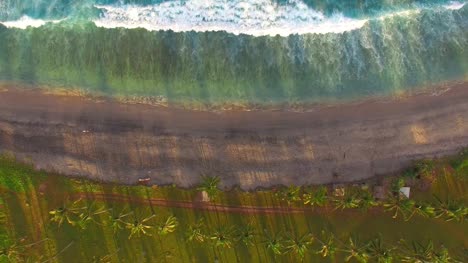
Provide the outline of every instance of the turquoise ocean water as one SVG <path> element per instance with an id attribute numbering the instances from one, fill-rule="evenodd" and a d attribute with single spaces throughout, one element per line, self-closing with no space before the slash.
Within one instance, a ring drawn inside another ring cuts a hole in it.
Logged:
<path id="1" fill-rule="evenodd" d="M 101 94 L 124 96 L 163 97 L 172 102 L 219 103 L 297 103 L 324 102 L 394 94 L 448 81 L 468 79 L 468 5 L 463 1 L 370 0 L 350 1 L 328 0 L 198 0 L 172 1 L 146 0 L 0 0 L 0 82 L 22 83 L 84 90 Z"/>

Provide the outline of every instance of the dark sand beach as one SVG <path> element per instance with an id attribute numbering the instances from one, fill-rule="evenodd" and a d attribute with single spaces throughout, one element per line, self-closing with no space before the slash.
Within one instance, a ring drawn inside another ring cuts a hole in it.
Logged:
<path id="1" fill-rule="evenodd" d="M 245 190 L 276 185 L 345 183 L 367 179 L 377 175 L 391 174 L 406 167 L 416 160 L 453 154 L 468 146 L 468 83 L 452 84 L 447 91 L 436 95 L 430 92 L 412 96 L 384 101 L 372 100 L 358 103 L 329 106 L 313 106 L 309 111 L 300 113 L 284 111 L 233 111 L 213 112 L 195 111 L 136 104 L 124 104 L 108 99 L 96 101 L 84 97 L 52 95 L 36 90 L 23 90 L 6 86 L 0 93 L 0 153 L 13 154 L 20 159 L 33 163 L 38 168 L 74 176 L 82 176 L 97 180 L 130 184 L 137 183 L 139 178 L 151 178 L 151 184 L 175 184 L 186 188 L 198 183 L 202 175 L 219 176 L 226 187 L 238 185 Z"/>

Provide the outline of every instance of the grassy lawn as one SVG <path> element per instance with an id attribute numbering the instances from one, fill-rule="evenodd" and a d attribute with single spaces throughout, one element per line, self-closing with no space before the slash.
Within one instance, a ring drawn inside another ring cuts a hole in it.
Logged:
<path id="1" fill-rule="evenodd" d="M 366 182 L 365 186 L 382 185 L 390 192 L 399 185 L 411 185 L 411 208 L 407 209 L 402 205 L 399 212 L 391 205 L 395 203 L 388 200 L 378 202 L 365 210 L 363 193 L 369 193 L 362 184 L 346 186 L 344 197 L 334 196 L 332 185 L 325 188 L 313 187 L 297 188 L 293 187 L 251 192 L 243 192 L 235 189 L 230 191 L 213 191 L 213 203 L 220 207 L 229 206 L 249 206 L 272 207 L 279 211 L 301 210 L 290 214 L 244 213 L 170 207 L 155 204 L 152 200 L 193 201 L 199 191 L 195 189 L 179 189 L 175 187 L 119 186 L 63 177 L 34 170 L 31 166 L 17 163 L 14 159 L 5 156 L 0 158 L 0 219 L 3 226 L 0 230 L 1 245 L 3 250 L 0 262 L 213 262 L 274 262 L 342 262 L 355 251 L 357 256 L 349 261 L 357 263 L 360 254 L 362 262 L 377 262 L 379 258 L 393 258 L 393 263 L 423 257 L 443 258 L 446 247 L 450 256 L 467 263 L 468 233 L 466 209 L 468 182 L 467 178 L 468 154 L 462 154 L 453 158 L 419 163 L 399 177 L 381 178 Z M 316 197 L 321 190 L 326 189 L 326 196 L 323 204 L 312 198 L 314 205 L 304 204 L 307 194 Z M 435 208 L 425 216 L 415 212 L 417 204 Z M 406 204 L 409 200 L 396 197 L 399 202 Z M 458 216 L 449 214 L 453 209 Z"/>

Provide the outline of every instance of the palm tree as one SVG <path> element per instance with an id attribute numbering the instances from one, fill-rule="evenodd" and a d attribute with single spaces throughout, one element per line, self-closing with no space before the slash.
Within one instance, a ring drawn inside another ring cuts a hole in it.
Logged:
<path id="1" fill-rule="evenodd" d="M 392 191 L 392 194 L 396 195 L 400 195 L 400 189 L 405 186 L 405 179 L 403 178 L 397 178 L 397 179 L 393 181 L 391 187 Z"/>
<path id="2" fill-rule="evenodd" d="M 269 234 L 265 229 L 265 235 L 264 235 L 266 239 L 261 243 L 265 244 L 265 245 L 267 249 L 268 250 L 272 251 L 274 255 L 281 255 L 283 254 L 284 246 L 284 240 L 280 234 Z"/>
<path id="3" fill-rule="evenodd" d="M 402 261 L 403 262 L 418 263 L 433 262 L 434 253 L 434 249 L 432 241 L 430 241 L 425 245 L 424 245 L 418 242 L 412 242 L 412 244 L 411 248 L 407 248 L 403 253 L 404 253 L 401 259 Z"/>
<path id="4" fill-rule="evenodd" d="M 385 247 L 382 242 L 380 237 L 378 237 L 370 242 L 366 247 L 366 252 L 369 257 L 369 259 L 371 259 L 376 262 L 381 263 L 389 263 L 393 262 L 393 251 L 396 249 L 392 247 Z"/>
<path id="5" fill-rule="evenodd" d="M 156 216 L 153 213 L 152 215 L 141 220 L 135 219 L 133 223 L 126 223 L 126 227 L 130 230 L 129 240 L 130 239 L 134 236 L 140 237 L 141 235 L 145 235 L 150 236 L 152 235 L 148 231 L 154 227 L 154 226 L 145 223 L 152 219 Z"/>
<path id="6" fill-rule="evenodd" d="M 435 210 L 430 204 L 424 203 L 416 203 L 414 206 L 414 212 L 412 212 L 420 215 L 420 216 L 428 218 L 434 216 Z"/>
<path id="7" fill-rule="evenodd" d="M 359 241 L 350 237 L 348 243 L 343 245 L 343 248 L 339 249 L 338 250 L 347 254 L 344 261 L 348 262 L 352 259 L 356 260 L 357 262 L 364 263 L 368 262 L 369 257 L 366 251 L 368 245 L 360 245 Z"/>
<path id="8" fill-rule="evenodd" d="M 134 212 L 129 212 L 127 213 L 123 211 L 122 211 L 119 213 L 114 213 L 114 210 L 112 210 L 112 213 L 110 213 L 106 222 L 106 225 L 110 226 L 113 229 L 114 233 L 124 228 L 127 224 L 124 220 L 124 218 L 128 216 Z"/>
<path id="9" fill-rule="evenodd" d="M 340 209 L 342 210 L 346 209 L 355 208 L 359 207 L 359 204 L 360 200 L 355 197 L 357 196 L 353 195 L 348 195 L 342 198 L 337 198 L 333 200 L 335 204 L 335 210 Z"/>
<path id="10" fill-rule="evenodd" d="M 299 196 L 300 188 L 292 185 L 287 188 L 284 188 L 277 192 L 275 195 L 281 199 L 279 200 L 286 201 L 289 205 L 292 203 L 296 202 L 300 200 L 300 194 Z"/>
<path id="11" fill-rule="evenodd" d="M 214 242 L 214 246 L 217 247 L 231 248 L 234 244 L 235 240 L 235 229 L 232 227 L 218 227 L 210 237 L 210 239 Z"/>
<path id="12" fill-rule="evenodd" d="M 436 205 L 434 209 L 435 218 L 439 218 L 443 216 L 444 216 L 446 221 L 450 221 L 455 220 L 460 222 L 465 220 L 467 216 L 468 212 L 468 208 L 467 208 L 463 205 L 451 199 L 446 199 L 448 200 L 443 201 L 435 195 L 436 200 L 438 204 Z"/>
<path id="13" fill-rule="evenodd" d="M 255 232 L 255 228 L 250 223 L 248 224 L 243 226 L 239 228 L 237 232 L 238 236 L 238 241 L 242 243 L 247 246 L 250 246 L 254 244 L 254 238 L 256 234 Z"/>
<path id="14" fill-rule="evenodd" d="M 317 254 L 321 255 L 323 257 L 330 257 L 333 259 L 337 250 L 337 248 L 335 242 L 335 238 L 333 234 L 327 235 L 323 230 L 322 233 L 323 240 L 317 239 L 320 244 L 320 248 L 317 250 Z"/>
<path id="15" fill-rule="evenodd" d="M 296 236 L 288 235 L 288 239 L 285 244 L 286 244 L 285 248 L 287 253 L 291 253 L 297 256 L 302 260 L 304 259 L 306 253 L 310 246 L 313 242 L 314 237 L 310 234 L 305 234 L 301 236 Z"/>
<path id="16" fill-rule="evenodd" d="M 397 218 L 400 214 L 405 220 L 409 220 L 412 216 L 415 203 L 414 201 L 400 195 L 395 195 L 397 196 L 392 195 L 387 201 L 389 202 L 384 204 L 386 211 L 390 211 L 394 213 L 392 217 Z"/>
<path id="17" fill-rule="evenodd" d="M 175 230 L 178 225 L 178 221 L 176 217 L 171 215 L 161 224 L 158 227 L 158 233 L 161 235 L 166 235 L 175 231 Z"/>
<path id="18" fill-rule="evenodd" d="M 204 242 L 207 238 L 206 234 L 203 233 L 204 223 L 202 219 L 201 219 L 194 225 L 190 225 L 187 234 L 187 238 L 189 241 L 193 241 Z"/>
<path id="19" fill-rule="evenodd" d="M 326 204 L 328 200 L 327 192 L 328 192 L 327 188 L 323 186 L 320 186 L 316 191 L 312 192 L 308 192 L 303 194 L 303 200 L 304 204 L 308 204 L 312 206 L 322 206 Z"/>
<path id="20" fill-rule="evenodd" d="M 200 191 L 205 191 L 208 195 L 208 196 L 211 200 L 216 198 L 218 195 L 220 191 L 219 188 L 220 178 L 217 176 L 213 177 L 207 176 L 203 176 L 201 185 L 197 188 Z"/>
<path id="21" fill-rule="evenodd" d="M 49 213 L 51 216 L 50 220 L 53 222 L 57 223 L 60 227 L 63 223 L 64 222 L 68 222 L 68 223 L 73 225 L 74 223 L 74 219 L 73 221 L 72 216 L 76 216 L 77 215 L 83 210 L 87 208 L 86 206 L 78 206 L 81 200 L 82 199 L 78 199 L 78 200 L 69 205 L 66 203 L 62 206 L 56 209 L 49 211 Z"/>
<path id="22" fill-rule="evenodd" d="M 419 177 L 422 178 L 429 178 L 433 177 L 434 173 L 434 170 L 435 166 L 433 161 L 431 160 L 425 160 L 420 162 L 416 165 L 416 169 Z"/>
<path id="23" fill-rule="evenodd" d="M 375 200 L 374 196 L 368 190 L 364 190 L 359 194 L 360 200 L 360 201 L 358 204 L 359 207 L 366 211 L 370 208 L 373 207 L 378 206 L 379 204 L 379 202 Z"/>
<path id="24" fill-rule="evenodd" d="M 448 249 L 443 246 L 441 246 L 440 250 L 435 252 L 434 258 L 434 262 L 437 263 L 450 263 L 459 262 L 451 257 L 449 253 Z"/>
<path id="25" fill-rule="evenodd" d="M 15 244 L 8 245 L 4 245 L 0 247 L 0 262 L 21 262 L 22 258 L 24 257 L 22 249 L 15 243 Z"/>
<path id="26" fill-rule="evenodd" d="M 19 245 L 18 243 L 7 244 L 6 245 L 4 241 L 1 247 L 0 245 L 0 262 L 24 262 L 24 259 L 29 259 L 31 258 L 26 258 L 26 253 L 29 248 L 38 244 L 49 240 L 50 239 L 46 238 L 36 242 L 28 244 L 23 245 Z"/>
<path id="27" fill-rule="evenodd" d="M 104 213 L 108 211 L 109 210 L 102 207 L 94 209 L 94 203 L 93 203 L 87 207 L 84 212 L 83 212 L 78 215 L 78 219 L 72 222 L 72 226 L 77 226 L 83 230 L 87 228 L 88 224 L 92 222 L 96 222 L 94 218 L 96 216 Z"/>

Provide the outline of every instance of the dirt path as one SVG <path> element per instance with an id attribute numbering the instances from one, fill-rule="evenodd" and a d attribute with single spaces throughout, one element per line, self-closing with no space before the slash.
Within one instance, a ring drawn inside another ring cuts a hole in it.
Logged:
<path id="1" fill-rule="evenodd" d="M 105 181 L 133 184 L 143 177 L 150 177 L 153 184 L 176 184 L 183 187 L 188 187 L 198 183 L 202 174 L 219 175 L 225 187 L 237 185 L 245 189 L 283 184 L 312 184 L 349 182 L 369 178 L 375 175 L 392 173 L 410 164 L 412 160 L 451 154 L 468 145 L 468 83 L 452 85 L 450 90 L 437 96 L 429 94 L 391 101 L 371 101 L 355 104 L 311 108 L 310 112 L 300 113 L 280 111 L 266 111 L 250 112 L 228 111 L 221 113 L 200 112 L 142 105 L 130 105 L 108 100 L 97 103 L 86 98 L 48 95 L 37 91 L 23 91 L 8 87 L 0 93 L 0 152 L 14 154 L 21 159 L 33 161 L 38 168 Z"/>
<path id="2" fill-rule="evenodd" d="M 311 207 L 302 208 L 282 206 L 261 206 L 231 205 L 218 204 L 214 202 L 181 201 L 170 200 L 166 199 L 160 199 L 150 198 L 146 199 L 142 198 L 137 198 L 116 194 L 79 193 L 70 195 L 75 199 L 83 198 L 85 199 L 110 201 L 119 202 L 128 202 L 136 204 L 145 205 L 156 206 L 170 208 L 179 208 L 217 212 L 228 213 L 253 214 L 293 214 L 318 213 L 329 214 L 335 210 L 331 207 Z M 342 214 L 362 213 L 362 210 L 356 209 L 338 210 Z M 371 208 L 365 213 L 381 213 L 382 209 L 377 208 Z"/>
<path id="3" fill-rule="evenodd" d="M 308 209 L 306 208 L 271 207 L 267 206 L 237 206 L 203 202 L 178 201 L 163 199 L 156 199 L 152 198 L 148 199 L 138 198 L 134 198 L 126 196 L 114 194 L 96 194 L 94 193 L 91 195 L 84 193 L 72 194 L 75 199 L 84 198 L 95 200 L 101 200 L 121 202 L 128 202 L 145 205 L 157 206 L 171 208 L 180 208 L 197 210 L 212 211 L 227 213 L 257 214 L 287 214 L 308 213 L 316 211 L 312 207 Z"/>

